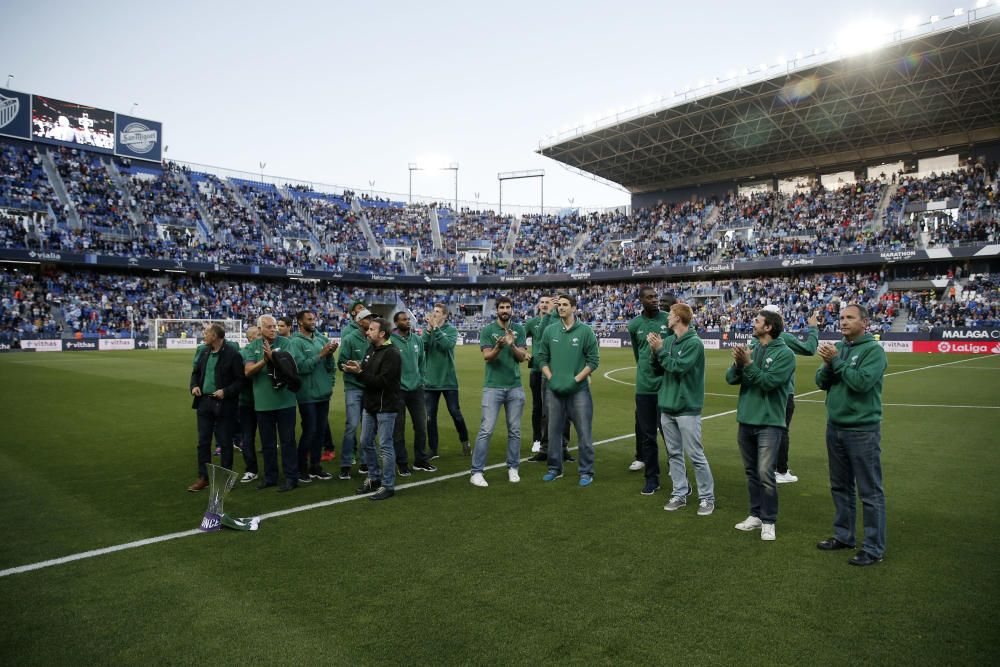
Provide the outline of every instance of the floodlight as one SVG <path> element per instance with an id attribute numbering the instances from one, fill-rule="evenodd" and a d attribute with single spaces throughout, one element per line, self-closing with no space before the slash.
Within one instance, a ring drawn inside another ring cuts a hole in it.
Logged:
<path id="1" fill-rule="evenodd" d="M 965 12 L 964 8 L 956 8 L 953 12 L 953 16 L 958 17 L 958 16 L 962 16 Z"/>
<path id="2" fill-rule="evenodd" d="M 919 17 L 913 16 L 908 16 L 904 21 L 902 25 L 904 30 L 910 30 L 914 29 L 919 26 L 920 21 Z"/>
<path id="3" fill-rule="evenodd" d="M 932 15 L 930 18 L 930 23 L 936 23 L 940 21 L 940 16 L 938 15 Z"/>
<path id="4" fill-rule="evenodd" d="M 978 0 L 976 4 L 976 8 L 979 9 L 986 7 L 989 3 L 989 0 Z"/>

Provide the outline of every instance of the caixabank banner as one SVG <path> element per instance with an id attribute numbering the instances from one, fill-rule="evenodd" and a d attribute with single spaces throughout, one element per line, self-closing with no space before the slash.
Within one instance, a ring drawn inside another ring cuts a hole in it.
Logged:
<path id="1" fill-rule="evenodd" d="M 134 117 L 122 114 L 116 114 L 115 125 L 115 153 L 122 157 L 154 161 L 159 162 L 162 156 L 162 124 L 158 122 Z"/>
<path id="2" fill-rule="evenodd" d="M 24 139 L 31 139 L 31 98 L 29 94 L 21 93 L 0 87 L 0 135 L 16 137 Z"/>

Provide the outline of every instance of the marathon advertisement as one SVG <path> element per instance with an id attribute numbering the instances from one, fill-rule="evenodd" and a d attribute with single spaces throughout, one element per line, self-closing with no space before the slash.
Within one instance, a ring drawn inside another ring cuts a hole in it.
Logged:
<path id="1" fill-rule="evenodd" d="M 0 135 L 31 140 L 31 95 L 14 91 L 0 87 Z"/>
<path id="2" fill-rule="evenodd" d="M 157 162 L 161 161 L 163 144 L 162 123 L 121 114 L 116 114 L 115 121 L 115 154 L 123 157 Z"/>
<path id="3" fill-rule="evenodd" d="M 959 342 L 945 341 L 913 341 L 913 352 L 920 353 L 969 354 L 992 355 L 1000 355 L 1000 341 L 963 341 Z"/>
<path id="4" fill-rule="evenodd" d="M 32 139 L 38 141 L 109 153 L 114 152 L 115 142 L 115 114 L 111 111 L 33 94 L 32 99 Z"/>
<path id="5" fill-rule="evenodd" d="M 77 340 L 62 340 L 62 351 L 97 351 L 99 348 L 99 340 L 95 339 L 81 339 Z"/>

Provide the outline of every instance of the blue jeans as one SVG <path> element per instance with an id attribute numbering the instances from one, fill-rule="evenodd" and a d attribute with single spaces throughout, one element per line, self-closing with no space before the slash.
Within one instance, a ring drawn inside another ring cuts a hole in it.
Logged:
<path id="1" fill-rule="evenodd" d="M 426 405 L 427 431 L 427 442 L 431 455 L 437 455 L 439 443 L 437 416 L 440 395 L 444 396 L 446 406 L 455 426 L 459 440 L 463 443 L 468 442 L 469 438 L 468 430 L 463 416 L 460 409 L 458 389 L 424 389 L 424 393 Z"/>
<path id="2" fill-rule="evenodd" d="M 592 433 L 593 404 L 589 383 L 585 383 L 582 388 L 569 395 L 558 395 L 546 386 L 546 395 L 549 439 L 550 443 L 559 443 L 567 417 L 577 432 L 579 472 L 581 476 L 593 476 L 594 452 Z M 563 474 L 563 453 L 561 447 L 548 447 L 548 471 L 557 474 Z"/>
<path id="3" fill-rule="evenodd" d="M 345 428 L 342 440 L 341 453 L 341 468 L 349 468 L 352 464 L 357 442 L 357 429 L 361 423 L 363 395 L 363 389 L 345 386 Z"/>
<path id="4" fill-rule="evenodd" d="M 750 514 L 765 523 L 775 523 L 778 513 L 778 496 L 775 475 L 775 463 L 783 429 L 772 426 L 754 426 L 740 423 L 738 430 L 738 442 L 742 457 L 747 478 L 750 504 Z"/>
<path id="5" fill-rule="evenodd" d="M 660 420 L 666 442 L 669 464 L 669 471 L 672 482 L 672 497 L 685 497 L 690 494 L 690 486 L 688 481 L 684 459 L 686 453 L 694 469 L 699 498 L 714 503 L 714 479 L 701 442 L 701 415 L 684 415 L 674 416 L 662 412 Z"/>
<path id="6" fill-rule="evenodd" d="M 846 544 L 855 545 L 856 506 L 855 485 L 862 502 L 864 534 L 863 550 L 876 557 L 882 557 L 885 551 L 886 509 L 880 458 L 880 429 L 872 431 L 854 431 L 842 429 L 828 422 L 826 434 L 831 491 L 835 509 L 835 515 L 833 524 L 834 538 Z"/>
<path id="7" fill-rule="evenodd" d="M 300 473 L 305 475 L 311 472 L 320 472 L 322 469 L 320 461 L 324 431 L 324 424 L 328 424 L 329 406 L 329 400 L 298 404 L 302 430 L 298 446 L 298 464 Z"/>
<path id="8" fill-rule="evenodd" d="M 277 483 L 278 472 L 277 451 L 278 440 L 280 439 L 281 457 L 286 481 L 297 484 L 299 478 L 298 459 L 295 438 L 295 418 L 296 412 L 294 406 L 282 409 L 267 411 L 257 411 L 256 415 L 260 435 L 262 454 L 264 461 L 264 482 L 271 484 Z"/>
<path id="9" fill-rule="evenodd" d="M 371 413 L 364 411 L 362 420 L 361 441 L 361 451 L 368 469 L 368 478 L 374 481 L 382 480 L 380 485 L 390 490 L 394 488 L 396 469 L 395 451 L 393 444 L 393 432 L 397 413 Z M 378 442 L 376 451 L 376 429 Z"/>
<path id="10" fill-rule="evenodd" d="M 487 387 L 483 389 L 481 422 L 472 457 L 472 473 L 480 473 L 484 471 L 489 447 L 489 443 L 494 431 L 501 407 L 504 407 L 507 425 L 507 452 L 506 463 L 508 468 L 519 468 L 521 437 L 521 418 L 526 400 L 526 396 L 522 385 L 512 388 L 493 388 Z"/>

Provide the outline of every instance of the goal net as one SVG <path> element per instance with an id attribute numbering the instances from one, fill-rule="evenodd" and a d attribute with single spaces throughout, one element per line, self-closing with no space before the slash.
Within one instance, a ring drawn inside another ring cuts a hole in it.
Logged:
<path id="1" fill-rule="evenodd" d="M 148 339 L 151 349 L 189 349 L 193 350 L 202 343 L 203 331 L 210 324 L 217 323 L 222 325 L 226 333 L 226 339 L 235 341 L 242 346 L 246 343 L 242 321 L 237 319 L 171 319 L 157 318 L 151 321 Z"/>

